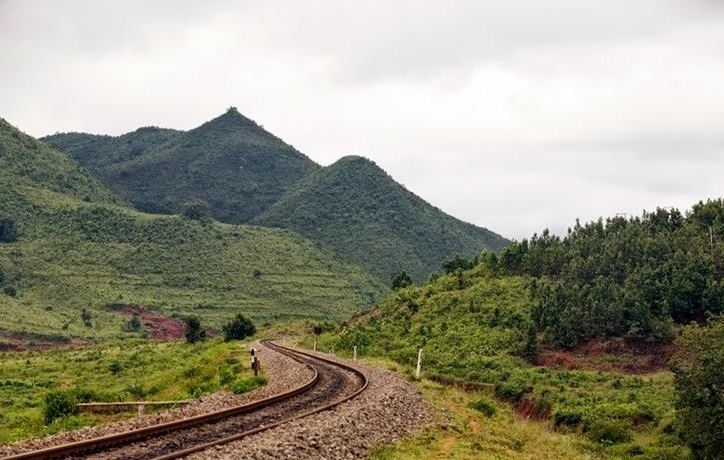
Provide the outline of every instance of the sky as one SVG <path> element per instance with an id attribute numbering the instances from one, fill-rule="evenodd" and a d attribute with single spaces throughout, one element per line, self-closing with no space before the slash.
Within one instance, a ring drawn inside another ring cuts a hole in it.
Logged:
<path id="1" fill-rule="evenodd" d="M 448 213 L 511 238 L 523 238 L 547 228 L 562 235 L 576 221 L 672 206 L 685 209 L 702 199 L 724 197 L 724 3 L 717 0 L 626 0 L 346 1 L 211 1 L 0 0 L 0 116 L 33 136 L 72 131 L 119 135 L 149 125 L 188 130 L 234 107 L 321 164 L 328 165 L 345 155 L 363 155 L 373 160 L 407 188 Z"/>

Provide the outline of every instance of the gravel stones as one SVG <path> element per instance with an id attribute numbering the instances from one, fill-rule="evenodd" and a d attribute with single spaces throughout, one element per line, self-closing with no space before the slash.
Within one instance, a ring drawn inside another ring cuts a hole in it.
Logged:
<path id="1" fill-rule="evenodd" d="M 345 459 L 364 457 L 376 447 L 399 440 L 416 432 L 433 421 L 432 411 L 417 388 L 398 374 L 376 367 L 364 365 L 358 362 L 347 362 L 367 374 L 370 382 L 368 389 L 352 400 L 344 403 L 331 410 L 319 413 L 228 444 L 215 447 L 191 456 L 192 459 L 286 459 L 290 458 Z M 319 353 L 323 358 L 331 356 Z"/>

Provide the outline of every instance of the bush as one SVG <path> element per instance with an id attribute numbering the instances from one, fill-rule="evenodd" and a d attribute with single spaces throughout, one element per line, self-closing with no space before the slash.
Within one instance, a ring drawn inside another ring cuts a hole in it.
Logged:
<path id="1" fill-rule="evenodd" d="M 17 294 L 16 288 L 12 286 L 6 286 L 3 290 L 4 294 L 10 297 L 15 297 Z"/>
<path id="2" fill-rule="evenodd" d="M 184 318 L 184 322 L 186 327 L 185 333 L 186 341 L 189 343 L 195 343 L 206 339 L 206 332 L 202 326 L 199 318 L 194 316 Z"/>
<path id="3" fill-rule="evenodd" d="M 412 278 L 408 275 L 406 271 L 401 271 L 392 277 L 391 288 L 393 291 L 401 289 L 410 286 L 412 283 Z"/>
<path id="4" fill-rule="evenodd" d="M 183 204 L 182 215 L 190 219 L 204 222 L 208 222 L 212 220 L 212 216 L 211 207 L 208 202 L 201 200 L 192 200 Z"/>
<path id="5" fill-rule="evenodd" d="M 628 425 L 620 421 L 597 420 L 587 427 L 587 436 L 594 441 L 604 444 L 613 444 L 626 442 L 630 442 L 632 438 Z"/>
<path id="6" fill-rule="evenodd" d="M 232 385 L 231 389 L 233 393 L 238 394 L 245 393 L 256 389 L 262 386 L 267 383 L 266 377 L 260 376 L 256 376 L 248 379 L 242 380 Z"/>
<path id="7" fill-rule="evenodd" d="M 45 424 L 49 424 L 58 418 L 78 414 L 77 398 L 74 392 L 70 391 L 53 391 L 45 395 L 44 402 L 44 412 L 43 410 Z"/>
<path id="8" fill-rule="evenodd" d="M 17 231 L 15 223 L 13 220 L 6 218 L 0 218 L 0 242 L 5 243 L 9 243 L 13 242 L 17 240 Z"/>
<path id="9" fill-rule="evenodd" d="M 123 370 L 123 366 L 119 361 L 115 360 L 109 364 L 108 369 L 112 374 L 116 375 L 122 371 Z"/>
<path id="10" fill-rule="evenodd" d="M 481 398 L 477 400 L 470 403 L 469 407 L 480 412 L 487 417 L 493 416 L 496 412 L 496 408 L 489 400 Z"/>
<path id="11" fill-rule="evenodd" d="M 505 382 L 500 382 L 495 385 L 495 394 L 500 398 L 518 402 L 526 393 L 532 392 L 533 387 L 520 380 L 512 380 Z"/>
<path id="12" fill-rule="evenodd" d="M 257 331 L 254 325 L 251 321 L 241 314 L 237 314 L 233 320 L 223 326 L 224 337 L 225 341 L 240 340 L 252 335 Z"/>
<path id="13" fill-rule="evenodd" d="M 142 323 L 140 319 L 139 315 L 135 314 L 130 319 L 123 323 L 122 327 L 121 327 L 124 332 L 137 332 L 141 331 L 142 327 Z"/>
<path id="14" fill-rule="evenodd" d="M 565 426 L 576 426 L 580 424 L 582 420 L 581 414 L 574 412 L 560 412 L 556 411 L 553 416 L 554 420 L 554 424 L 556 427 Z"/>
<path id="15" fill-rule="evenodd" d="M 87 308 L 83 308 L 81 313 L 81 317 L 83 322 L 86 327 L 92 327 L 92 321 L 91 323 L 92 316 L 90 312 Z"/>

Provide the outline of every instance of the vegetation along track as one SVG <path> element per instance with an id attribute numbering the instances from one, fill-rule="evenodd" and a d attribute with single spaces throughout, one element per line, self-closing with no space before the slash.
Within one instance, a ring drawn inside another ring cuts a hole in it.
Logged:
<path id="1" fill-rule="evenodd" d="M 368 379 L 362 372 L 349 366 L 314 355 L 280 346 L 269 341 L 261 341 L 264 346 L 305 364 L 313 371 L 313 377 L 305 384 L 292 390 L 259 401 L 189 418 L 125 432 L 24 453 L 6 458 L 5 460 L 67 458 L 122 459 L 167 459 L 181 457 L 217 445 L 237 440 L 245 437 L 312 414 L 329 409 L 360 394 L 368 386 Z"/>

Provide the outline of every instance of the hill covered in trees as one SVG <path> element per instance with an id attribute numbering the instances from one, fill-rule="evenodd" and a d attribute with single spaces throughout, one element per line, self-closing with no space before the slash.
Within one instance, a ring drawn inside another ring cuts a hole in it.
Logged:
<path id="1" fill-rule="evenodd" d="M 396 271 L 405 270 L 419 281 L 436 268 L 444 258 L 456 253 L 469 257 L 479 254 L 482 249 L 496 251 L 509 241 L 490 231 L 458 220 L 425 202 L 396 182 L 372 162 L 360 157 L 345 157 L 324 169 L 232 108 L 223 115 L 187 132 L 146 127 L 118 137 L 72 133 L 49 136 L 43 139 L 73 157 L 119 195 L 140 210 L 155 213 L 177 213 L 187 201 L 200 200 L 210 203 L 213 216 L 220 221 L 231 223 L 246 223 L 291 229 L 308 237 L 353 263 L 359 264 L 387 283 Z"/>
<path id="2" fill-rule="evenodd" d="M 686 443 L 695 451 L 713 451 L 722 438 L 715 428 L 724 410 L 718 387 L 724 362 L 720 346 L 711 346 L 720 336 L 724 322 L 724 199 L 696 203 L 689 212 L 660 209 L 632 219 L 614 218 L 576 225 L 562 238 L 546 232 L 508 245 L 499 254 L 487 253 L 475 261 L 459 257 L 444 262 L 444 274 L 419 285 L 402 286 L 372 310 L 347 323 L 321 340 L 321 344 L 347 354 L 355 345 L 362 354 L 388 357 L 412 369 L 420 347 L 424 349 L 423 367 L 431 378 L 448 383 L 462 381 L 490 385 L 499 400 L 510 402 L 527 415 L 547 419 L 556 429 L 581 433 L 614 459 L 642 455 L 646 458 L 688 458 Z M 673 348 L 678 350 L 674 377 L 666 371 L 666 360 Z M 682 328 L 688 329 L 677 345 L 673 345 Z M 695 320 L 703 327 L 686 326 Z"/>
<path id="3" fill-rule="evenodd" d="M 146 128 L 118 137 L 89 135 L 74 133 L 48 136 L 45 141 L 70 155 L 95 174 L 110 188 L 142 211 L 157 213 L 178 213 L 185 202 L 200 199 L 210 203 L 214 216 L 221 221 L 229 223 L 246 223 L 269 207 L 295 182 L 318 167 L 314 162 L 264 129 L 232 107 L 226 113 L 187 132 Z"/>
<path id="4" fill-rule="evenodd" d="M 307 176 L 292 187 L 279 201 L 254 221 L 261 225 L 292 229 L 323 244 L 384 279 L 390 279 L 394 273 L 404 270 L 419 280 L 439 267 L 441 262 L 452 254 L 477 255 L 483 249 L 498 251 L 508 241 L 489 230 L 459 221 L 429 204 L 396 182 L 372 161 L 358 156 L 348 156 Z"/>
<path id="5" fill-rule="evenodd" d="M 31 338 L 40 336 L 91 337 L 124 335 L 120 327 L 124 318 L 117 312 L 128 306 L 149 309 L 162 316 L 197 314 L 215 328 L 239 311 L 243 311 L 259 322 L 303 317 L 342 318 L 370 304 L 386 288 L 380 282 L 353 265 L 343 262 L 311 241 L 287 230 L 232 225 L 183 217 L 145 214 L 127 207 L 109 190 L 65 155 L 22 133 L 4 121 L 0 121 L 0 257 L 0 335 Z"/>

